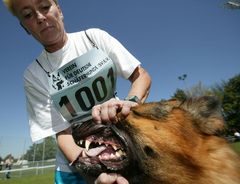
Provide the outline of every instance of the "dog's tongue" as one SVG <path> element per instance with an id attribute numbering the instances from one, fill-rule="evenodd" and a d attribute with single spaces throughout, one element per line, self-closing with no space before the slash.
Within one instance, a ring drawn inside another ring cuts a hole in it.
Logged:
<path id="1" fill-rule="evenodd" d="M 105 147 L 107 146 L 103 145 L 98 147 L 90 149 L 85 153 L 90 157 L 94 157 L 98 155 L 107 148 Z"/>

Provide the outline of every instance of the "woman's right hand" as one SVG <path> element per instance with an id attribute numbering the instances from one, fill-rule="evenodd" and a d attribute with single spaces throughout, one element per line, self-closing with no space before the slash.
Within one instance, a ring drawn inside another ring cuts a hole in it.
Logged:
<path id="1" fill-rule="evenodd" d="M 129 182 L 123 177 L 122 176 L 115 173 L 102 173 L 102 175 L 101 173 L 95 181 L 94 184 L 129 184 Z"/>
<path id="2" fill-rule="evenodd" d="M 117 115 L 118 111 L 120 113 L 122 117 L 126 117 L 130 112 L 131 108 L 138 105 L 138 103 L 133 102 L 124 100 L 120 100 L 113 98 L 101 104 L 94 106 L 92 110 L 92 115 L 93 119 L 96 123 L 109 122 L 109 123 L 111 122 L 116 123 L 117 121 Z"/>

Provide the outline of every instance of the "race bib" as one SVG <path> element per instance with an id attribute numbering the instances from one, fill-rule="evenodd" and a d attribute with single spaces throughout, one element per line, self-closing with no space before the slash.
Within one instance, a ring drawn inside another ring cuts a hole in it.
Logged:
<path id="1" fill-rule="evenodd" d="M 114 96 L 116 85 L 116 68 L 114 64 L 107 54 L 99 49 L 94 48 L 88 52 L 73 60 L 68 63 L 57 70 L 51 73 L 49 79 L 50 91 L 50 95 L 53 102 L 58 111 L 62 114 L 63 117 L 71 123 L 76 122 L 82 122 L 91 119 L 91 113 L 93 106 L 104 102 L 110 99 Z"/>

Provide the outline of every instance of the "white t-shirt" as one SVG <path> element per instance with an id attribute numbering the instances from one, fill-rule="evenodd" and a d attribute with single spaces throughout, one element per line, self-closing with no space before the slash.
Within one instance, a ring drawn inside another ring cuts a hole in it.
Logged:
<path id="1" fill-rule="evenodd" d="M 34 142 L 55 134 L 69 127 L 70 125 L 60 114 L 55 108 L 51 101 L 49 91 L 48 76 L 36 61 L 33 61 L 24 72 L 24 84 L 27 102 L 27 109 L 29 116 L 29 121 L 31 138 Z M 140 62 L 132 55 L 114 38 L 104 31 L 99 29 L 94 28 L 86 31 L 91 40 L 103 51 L 110 57 L 116 66 L 118 76 L 123 76 L 126 80 L 132 74 L 136 67 L 140 65 Z M 93 48 L 91 43 L 83 31 L 79 32 L 68 34 L 68 40 L 65 46 L 61 49 L 53 53 L 49 53 L 44 50 L 37 59 L 45 70 L 50 73 Z"/>

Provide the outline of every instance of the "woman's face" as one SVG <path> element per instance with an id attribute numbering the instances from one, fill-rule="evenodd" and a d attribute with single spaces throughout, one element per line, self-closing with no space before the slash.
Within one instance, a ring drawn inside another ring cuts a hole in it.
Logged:
<path id="1" fill-rule="evenodd" d="M 49 51 L 54 51 L 62 47 L 66 41 L 66 35 L 63 22 L 63 16 L 59 6 L 55 4 L 53 0 L 13 0 L 14 4 L 13 4 L 15 12 L 17 16 L 21 23 L 28 32 L 36 39 Z"/>

